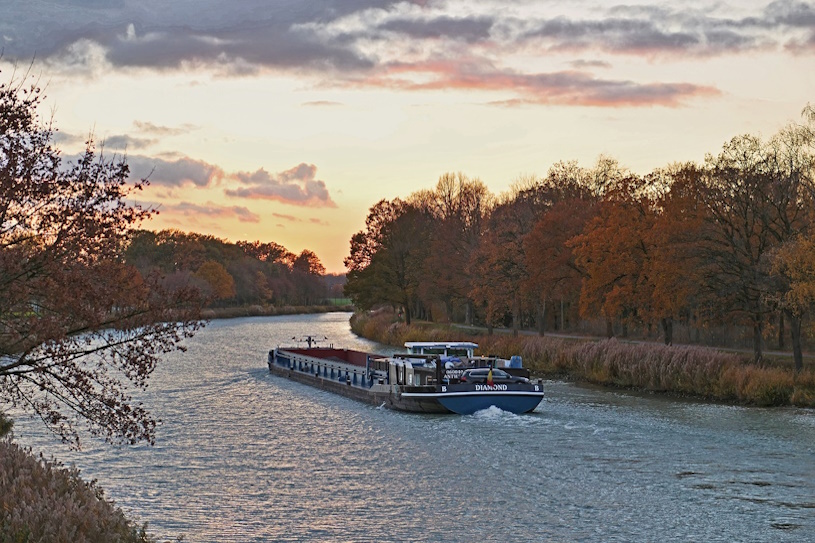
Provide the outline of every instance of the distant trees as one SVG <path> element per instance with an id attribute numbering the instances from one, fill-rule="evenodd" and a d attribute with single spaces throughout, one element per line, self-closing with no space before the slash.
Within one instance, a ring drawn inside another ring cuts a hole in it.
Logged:
<path id="1" fill-rule="evenodd" d="M 131 228 L 150 216 L 150 212 L 127 202 L 132 192 L 140 190 L 145 182 L 128 185 L 128 167 L 123 159 L 108 159 L 95 151 L 92 140 L 76 163 L 65 163 L 53 143 L 53 128 L 42 124 L 36 112 L 43 99 L 40 88 L 12 82 L 0 84 L 0 402 L 35 413 L 47 427 L 75 446 L 79 446 L 78 424 L 84 424 L 92 433 L 113 441 L 152 441 L 156 422 L 142 406 L 132 401 L 129 388 L 143 388 L 162 353 L 182 348 L 180 342 L 199 327 L 200 298 L 195 290 L 184 286 L 172 288 L 156 274 L 141 274 L 121 258 Z"/>
<path id="2" fill-rule="evenodd" d="M 751 332 L 755 359 L 761 359 L 767 327 L 775 326 L 780 336 L 788 325 L 797 367 L 801 366 L 802 323 L 815 301 L 812 273 L 815 201 L 815 107 L 806 107 L 804 124 L 791 124 L 767 141 L 747 135 L 734 138 L 702 164 L 673 164 L 642 177 L 629 172 L 610 157 L 601 157 L 593 168 L 585 169 L 572 162 L 554 164 L 545 179 L 525 178 L 509 193 L 495 199 L 481 184 L 462 175 L 444 174 L 433 191 L 422 191 L 402 200 L 382 201 L 371 209 L 365 230 L 352 237 L 346 290 L 362 308 L 385 302 L 405 308 L 408 315 L 424 312 L 432 319 L 428 306 L 443 304 L 447 318 L 513 328 L 536 326 L 542 334 L 547 327 L 577 326 L 577 308 L 583 321 L 605 320 L 609 336 L 615 328 L 648 330 L 656 324 L 668 345 L 674 341 L 674 323 L 680 322 L 696 329 L 714 326 L 747 327 Z M 407 221 L 408 209 L 418 210 L 423 220 Z M 409 232 L 401 246 L 396 232 Z"/>
<path id="3" fill-rule="evenodd" d="M 328 296 L 328 287 L 324 280 L 325 269 L 316 254 L 306 249 L 297 256 L 275 242 L 243 241 L 232 243 L 212 236 L 169 230 L 157 232 L 139 230 L 131 233 L 130 240 L 125 251 L 125 258 L 144 274 L 161 273 L 170 282 L 194 282 L 208 295 L 208 304 L 212 306 L 245 305 L 308 305 L 322 303 Z"/>

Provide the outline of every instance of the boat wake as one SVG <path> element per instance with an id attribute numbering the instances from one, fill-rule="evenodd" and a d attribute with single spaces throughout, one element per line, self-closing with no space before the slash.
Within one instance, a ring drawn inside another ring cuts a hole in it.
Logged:
<path id="1" fill-rule="evenodd" d="M 484 420 L 494 420 L 521 419 L 522 417 L 509 411 L 503 410 L 495 406 L 491 406 L 485 409 L 477 411 L 471 415 L 474 418 Z"/>

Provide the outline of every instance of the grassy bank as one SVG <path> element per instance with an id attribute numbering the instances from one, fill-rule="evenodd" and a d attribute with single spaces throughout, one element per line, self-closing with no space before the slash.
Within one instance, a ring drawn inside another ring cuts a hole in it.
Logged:
<path id="1" fill-rule="evenodd" d="M 55 462 L 36 456 L 6 439 L 0 439 L 0 543 L 27 543 L 31 542 L 54 543 L 143 543 L 155 541 L 146 534 L 145 528 L 127 519 L 123 512 L 112 503 L 104 498 L 102 490 L 93 482 L 89 483 L 81 479 L 78 470 L 64 467 Z"/>
<path id="2" fill-rule="evenodd" d="M 201 313 L 204 319 L 232 318 L 262 316 L 288 315 L 301 314 L 310 314 L 342 311 L 346 311 L 350 312 L 354 310 L 353 306 L 331 305 L 295 306 L 273 306 L 251 305 L 250 306 L 211 308 L 205 310 Z"/>
<path id="3" fill-rule="evenodd" d="M 659 344 L 631 344 L 613 340 L 572 340 L 536 336 L 484 335 L 469 332 L 443 325 L 414 324 L 409 327 L 401 323 L 394 323 L 391 315 L 385 312 L 375 315 L 357 314 L 352 319 L 352 328 L 358 335 L 394 346 L 402 346 L 405 341 L 466 340 L 478 343 L 480 352 L 506 357 L 516 354 L 521 355 L 525 365 L 537 376 L 572 380 L 606 386 L 664 393 L 743 405 L 815 407 L 815 371 L 809 367 L 797 375 L 789 368 L 776 365 L 757 365 L 745 356 L 697 346 L 667 346 Z"/>

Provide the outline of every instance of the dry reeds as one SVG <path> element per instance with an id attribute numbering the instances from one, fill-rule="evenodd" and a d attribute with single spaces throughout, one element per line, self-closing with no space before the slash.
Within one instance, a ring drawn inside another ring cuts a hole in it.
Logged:
<path id="1" fill-rule="evenodd" d="M 94 482 L 82 481 L 76 468 L 65 468 L 54 462 L 37 457 L 7 440 L 0 440 L 0 542 L 23 542 L 34 541 L 46 543 L 72 542 L 76 543 L 143 542 L 154 541 L 147 536 L 144 527 L 138 527 L 127 519 L 120 509 L 104 499 L 102 491 Z"/>
<path id="2" fill-rule="evenodd" d="M 815 372 L 809 369 L 796 375 L 790 368 L 759 366 L 738 355 L 700 346 L 669 346 L 653 343 L 631 343 L 614 340 L 570 340 L 529 335 L 511 336 L 502 334 L 474 336 L 446 325 L 407 326 L 401 323 L 393 323 L 391 313 L 383 312 L 373 315 L 356 314 L 352 320 L 352 329 L 358 334 L 380 342 L 399 346 L 409 340 L 472 340 L 479 344 L 481 353 L 498 355 L 505 358 L 517 354 L 522 356 L 526 367 L 539 376 L 555 377 L 609 386 L 673 394 L 748 405 L 765 406 L 794 405 L 804 407 L 815 407 Z"/>

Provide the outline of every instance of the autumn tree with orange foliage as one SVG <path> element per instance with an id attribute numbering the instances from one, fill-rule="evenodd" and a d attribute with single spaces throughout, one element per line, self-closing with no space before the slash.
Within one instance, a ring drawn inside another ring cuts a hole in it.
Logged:
<path id="1" fill-rule="evenodd" d="M 656 217 L 651 200 L 646 196 L 638 193 L 643 187 L 642 179 L 632 176 L 628 177 L 604 194 L 604 199 L 598 204 L 596 216 L 588 222 L 584 231 L 567 243 L 573 248 L 576 263 L 584 272 L 580 298 L 580 309 L 583 316 L 601 315 L 606 319 L 608 336 L 612 335 L 612 323 L 619 320 L 624 327 L 639 320 L 651 310 L 648 281 L 644 273 L 652 248 L 647 234 L 653 226 Z"/>
<path id="2" fill-rule="evenodd" d="M 588 222 L 594 215 L 597 198 L 589 186 L 590 173 L 578 167 L 575 162 L 555 164 L 549 171 L 546 181 L 550 193 L 551 205 L 545 209 L 531 231 L 524 239 L 527 271 L 526 289 L 542 298 L 541 310 L 536 321 L 539 334 L 543 335 L 545 330 L 547 301 L 559 300 L 560 329 L 565 327 L 565 305 L 578 304 L 583 272 L 576 262 L 572 248 L 567 242 L 582 232 Z"/>
<path id="3" fill-rule="evenodd" d="M 217 262 L 212 260 L 206 260 L 198 269 L 195 273 L 195 276 L 203 280 L 207 286 L 207 293 L 217 300 L 225 300 L 234 297 L 236 293 L 234 280 L 224 266 Z"/>
<path id="4" fill-rule="evenodd" d="M 517 335 L 520 328 L 523 310 L 540 303 L 539 296 L 527 297 L 524 288 L 528 278 L 528 270 L 524 240 L 545 208 L 549 205 L 545 189 L 537 179 L 521 180 L 514 192 L 493 208 L 477 251 L 473 253 L 470 266 L 473 273 L 472 297 L 485 308 L 485 317 L 488 328 L 495 327 L 506 314 L 511 315 L 513 335 Z"/>
<path id="5" fill-rule="evenodd" d="M 697 203 L 694 187 L 700 175 L 698 168 L 691 164 L 682 164 L 649 175 L 648 185 L 656 196 L 655 208 L 656 214 L 649 232 L 644 233 L 646 244 L 650 249 L 648 258 L 645 262 L 643 272 L 646 278 L 647 295 L 650 299 L 650 312 L 643 316 L 658 321 L 663 331 L 665 344 L 670 345 L 673 341 L 673 325 L 676 320 L 683 319 L 688 322 L 698 317 L 699 291 L 703 279 L 701 275 L 701 263 L 698 244 L 705 237 L 703 209 Z"/>

